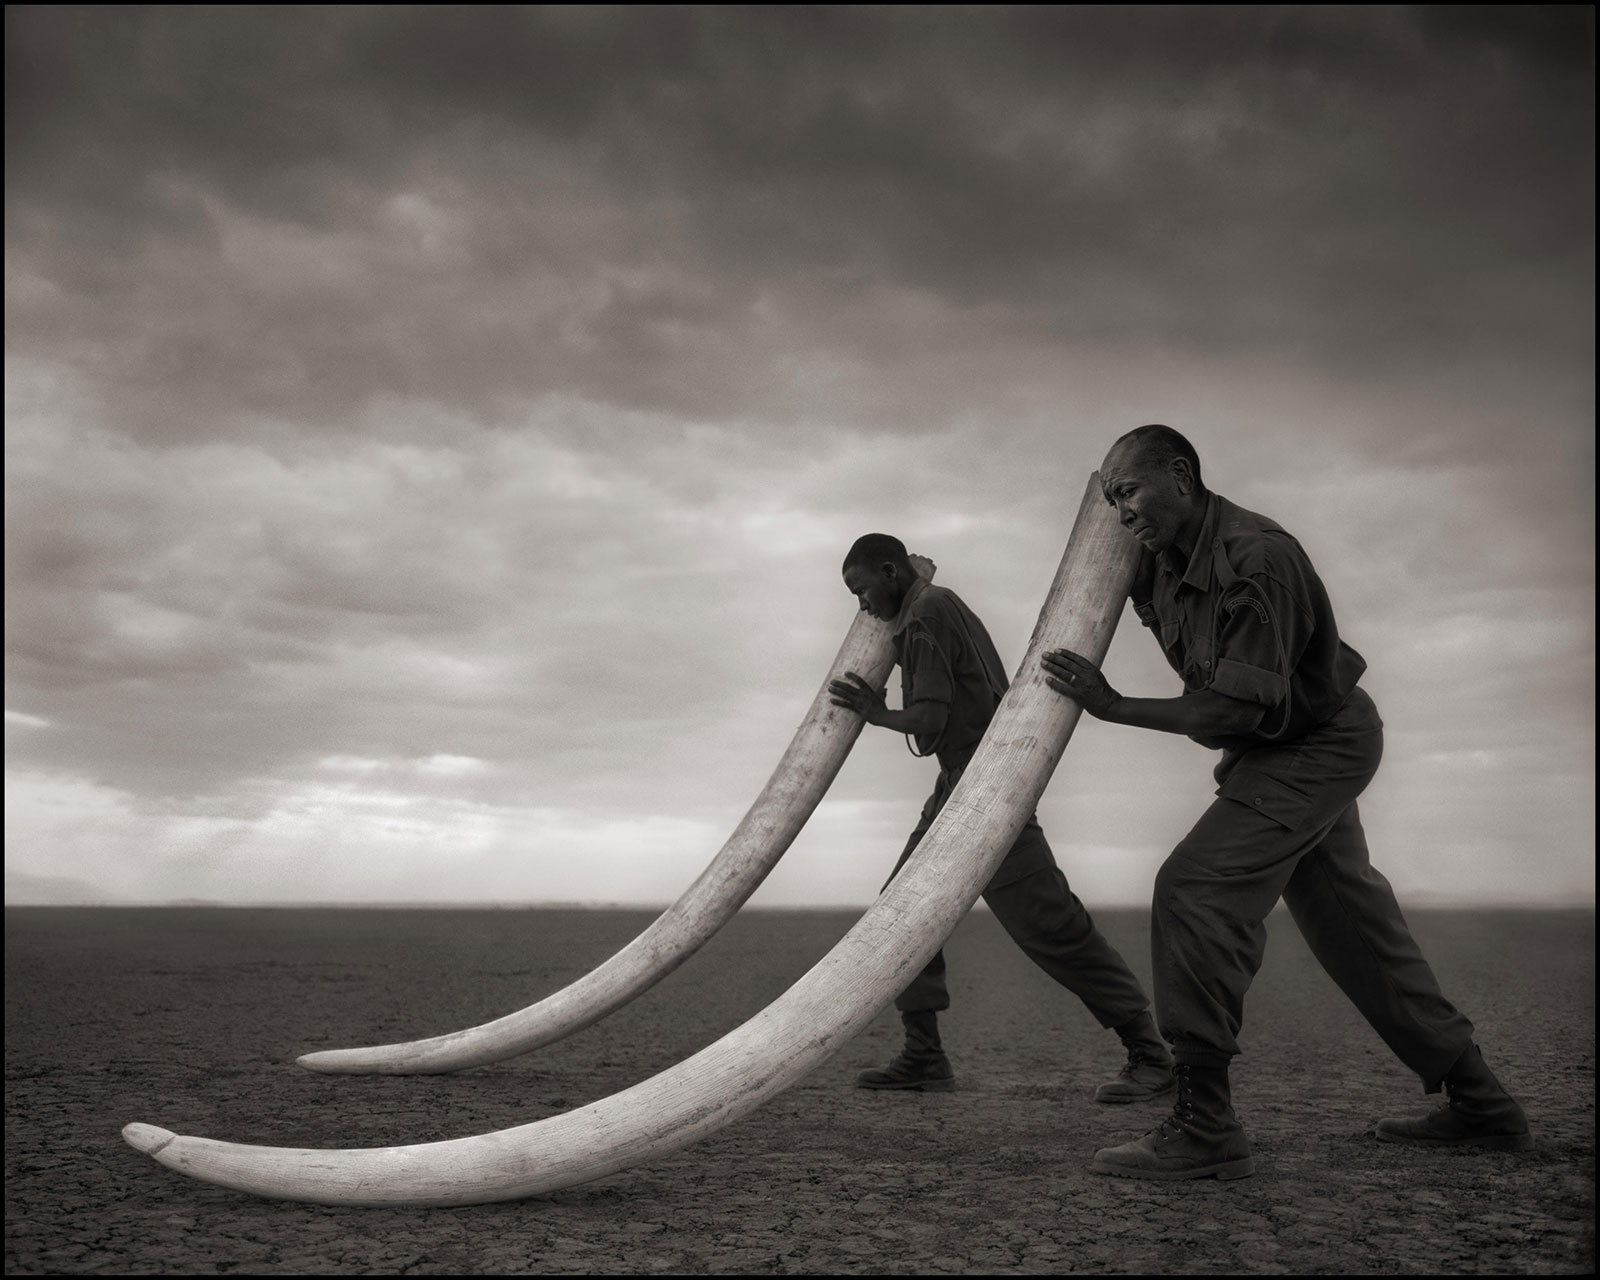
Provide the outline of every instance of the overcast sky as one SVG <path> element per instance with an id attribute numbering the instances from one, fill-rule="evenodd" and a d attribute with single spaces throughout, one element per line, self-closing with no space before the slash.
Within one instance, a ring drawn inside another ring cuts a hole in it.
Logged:
<path id="1" fill-rule="evenodd" d="M 1593 34 L 1591 8 L 384 8 L 47 7 L 6 10 L 7 901 L 669 902 L 711 858 L 775 765 L 853 617 L 837 565 L 858 533 L 897 533 L 984 617 L 1007 663 L 1019 662 L 1090 472 L 1123 430 L 1161 420 L 1191 436 L 1214 489 L 1287 525 L 1313 556 L 1387 723 L 1387 760 L 1361 804 L 1375 858 L 1407 902 L 1594 902 Z M 1148 902 L 1154 869 L 1210 800 L 1213 754 L 1185 740 L 1084 720 L 1040 814 L 1071 883 L 1090 904 Z M 870 903 L 934 779 L 893 734 L 868 728 L 818 815 L 754 901 L 771 905 Z M 1129 612 L 1107 666 L 1125 693 L 1175 694 L 1178 683 Z"/>

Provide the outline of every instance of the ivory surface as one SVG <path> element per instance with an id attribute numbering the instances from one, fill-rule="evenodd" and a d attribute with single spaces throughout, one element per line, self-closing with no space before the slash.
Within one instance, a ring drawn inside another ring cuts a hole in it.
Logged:
<path id="1" fill-rule="evenodd" d="M 1038 659 L 1044 650 L 1063 646 L 1102 662 L 1131 584 L 1138 545 L 1119 527 L 1093 476 L 1021 668 L 963 777 L 917 851 L 855 927 L 787 992 L 745 1024 L 678 1065 L 615 1095 L 565 1114 L 506 1130 L 438 1143 L 372 1149 L 320 1150 L 251 1146 L 177 1135 L 151 1125 L 131 1124 L 122 1131 L 129 1143 L 171 1168 L 209 1182 L 268 1197 L 347 1205 L 459 1205 L 521 1198 L 584 1182 L 682 1148 L 734 1121 L 807 1074 L 864 1028 L 931 958 L 975 901 L 1038 802 L 1081 712 L 1078 705 L 1048 689 Z"/>
<path id="2" fill-rule="evenodd" d="M 827 685 L 851 670 L 876 687 L 885 681 L 895 662 L 890 624 L 859 610 L 820 689 L 766 786 L 717 855 L 684 894 L 631 943 L 581 979 L 527 1007 L 487 1023 L 427 1039 L 376 1046 L 319 1051 L 300 1056 L 299 1065 L 319 1072 L 353 1074 L 415 1074 L 442 1073 L 504 1060 L 559 1040 L 613 1013 L 679 967 L 732 918 L 786 852 L 835 778 L 862 728 L 862 718 L 830 702 Z M 922 576 L 932 578 L 934 565 L 916 556 Z"/>

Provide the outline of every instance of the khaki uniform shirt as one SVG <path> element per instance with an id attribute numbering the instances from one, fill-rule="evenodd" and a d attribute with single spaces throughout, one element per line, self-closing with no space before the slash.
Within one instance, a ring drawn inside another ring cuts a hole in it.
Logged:
<path id="1" fill-rule="evenodd" d="M 902 677 L 902 706 L 908 708 L 917 701 L 941 702 L 949 708 L 946 723 L 939 735 L 917 737 L 917 753 L 939 755 L 942 766 L 960 768 L 981 739 L 1009 685 L 999 656 L 982 622 L 953 591 L 919 578 L 907 593 L 894 623 L 894 643 Z"/>
<path id="2" fill-rule="evenodd" d="M 1195 549 L 1187 561 L 1171 549 L 1159 556 L 1149 602 L 1134 601 L 1140 620 L 1154 632 L 1169 663 L 1182 677 L 1186 695 L 1207 689 L 1266 708 L 1262 723 L 1248 735 L 1193 739 L 1203 745 L 1235 751 L 1291 741 L 1329 720 L 1351 694 L 1367 664 L 1339 635 L 1325 589 L 1300 544 L 1274 522 L 1211 493 Z"/>

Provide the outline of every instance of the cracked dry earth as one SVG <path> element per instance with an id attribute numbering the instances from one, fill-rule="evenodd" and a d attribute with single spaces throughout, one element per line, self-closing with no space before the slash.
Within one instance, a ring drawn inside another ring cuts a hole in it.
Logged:
<path id="1" fill-rule="evenodd" d="M 1399 1150 L 1369 1136 L 1375 1119 L 1433 1105 L 1341 998 L 1281 913 L 1249 1006 L 1235 1095 L 1260 1165 L 1251 1180 L 1150 1185 L 1089 1175 L 1090 1153 L 1152 1127 L 1162 1110 L 1095 1106 L 1091 1090 L 1120 1063 L 1115 1039 L 1025 961 L 986 913 L 967 918 L 948 947 L 955 1006 L 942 1024 L 960 1084 L 951 1094 L 877 1094 L 852 1088 L 853 1073 L 890 1057 L 899 1037 L 892 1010 L 796 1087 L 721 1133 L 659 1162 L 535 1200 L 455 1209 L 341 1209 L 258 1200 L 180 1177 L 123 1144 L 119 1127 L 137 1119 L 191 1134 L 293 1146 L 385 1145 L 460 1136 L 525 1123 L 611 1094 L 688 1056 L 778 995 L 854 923 L 841 913 L 746 912 L 677 973 L 622 1011 L 564 1042 L 510 1062 L 444 1077 L 323 1077 L 294 1066 L 300 1051 L 438 1033 L 507 1012 L 583 974 L 647 925 L 650 913 L 565 911 L 195 910 L 6 910 L 6 1270 L 8 1274 L 781 1273 L 1582 1273 L 1594 1270 L 1593 912 L 1411 912 L 1414 928 L 1449 993 L 1475 1021 L 1488 1058 L 1529 1109 L 1538 1147 L 1525 1155 Z M 1100 912 L 1101 926 L 1148 981 L 1148 933 L 1143 912 Z"/>

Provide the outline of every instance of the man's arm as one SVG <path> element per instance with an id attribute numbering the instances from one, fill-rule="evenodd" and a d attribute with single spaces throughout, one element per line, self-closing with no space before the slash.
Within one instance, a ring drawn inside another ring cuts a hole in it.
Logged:
<path id="1" fill-rule="evenodd" d="M 936 736 L 944 729 L 949 709 L 946 703 L 929 700 L 918 700 L 909 707 L 898 711 L 887 708 L 882 691 L 872 689 L 865 680 L 853 672 L 847 672 L 844 680 L 830 681 L 830 702 L 860 713 L 867 723 L 901 733 L 919 736 Z"/>
<path id="2" fill-rule="evenodd" d="M 1057 692 L 1076 700 L 1088 714 L 1109 722 L 1195 737 L 1222 737 L 1248 733 L 1259 725 L 1267 709 L 1259 704 L 1230 697 L 1208 689 L 1174 698 L 1125 698 L 1110 686 L 1094 662 L 1065 649 L 1047 652 L 1042 659 L 1048 685 Z"/>

